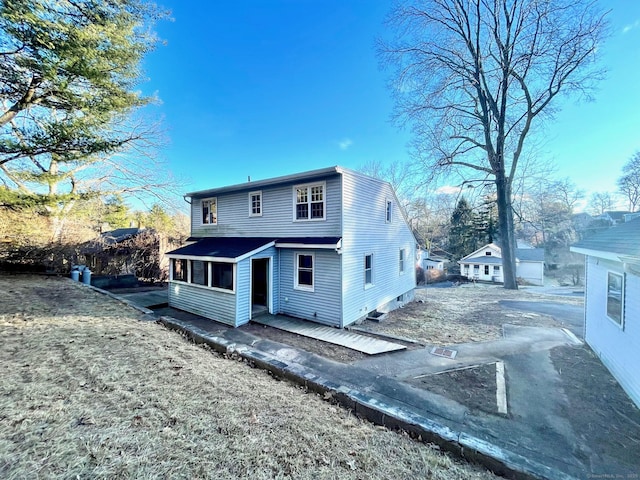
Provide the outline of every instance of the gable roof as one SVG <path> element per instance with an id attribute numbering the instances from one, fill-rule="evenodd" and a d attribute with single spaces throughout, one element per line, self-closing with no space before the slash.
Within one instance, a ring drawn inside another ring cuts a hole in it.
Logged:
<path id="1" fill-rule="evenodd" d="M 256 181 L 249 181 L 244 183 L 187 193 L 185 197 L 204 198 L 224 193 L 242 191 L 244 190 L 249 191 L 280 184 L 294 183 L 310 181 L 323 177 L 340 174 L 344 169 L 337 166 L 320 169 Z"/>
<path id="2" fill-rule="evenodd" d="M 628 222 L 613 226 L 573 245 L 571 251 L 587 255 L 596 256 L 618 260 L 623 256 L 640 258 L 640 218 L 636 218 Z"/>
<path id="3" fill-rule="evenodd" d="M 485 264 L 502 264 L 501 249 L 496 243 L 491 243 L 484 246 L 470 254 L 462 258 L 458 263 L 474 261 L 472 263 Z M 515 248 L 515 256 L 517 261 L 526 262 L 544 262 L 545 258 L 545 251 L 541 248 Z M 486 249 L 490 249 L 496 251 L 498 255 L 476 255 Z"/>

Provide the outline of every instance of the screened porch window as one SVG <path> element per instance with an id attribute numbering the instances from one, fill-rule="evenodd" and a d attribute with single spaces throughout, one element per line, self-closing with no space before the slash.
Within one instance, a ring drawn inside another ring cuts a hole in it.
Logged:
<path id="1" fill-rule="evenodd" d="M 233 277 L 233 263 L 228 263 L 212 262 L 211 267 L 212 265 L 211 286 L 214 287 L 233 291 L 233 286 L 234 282 Z"/>
<path id="2" fill-rule="evenodd" d="M 208 262 L 192 260 L 191 263 L 191 283 L 201 285 L 208 286 Z"/>
<path id="3" fill-rule="evenodd" d="M 172 259 L 173 267 L 173 272 L 172 279 L 178 281 L 182 281 L 187 282 L 187 260 L 183 259 Z"/>

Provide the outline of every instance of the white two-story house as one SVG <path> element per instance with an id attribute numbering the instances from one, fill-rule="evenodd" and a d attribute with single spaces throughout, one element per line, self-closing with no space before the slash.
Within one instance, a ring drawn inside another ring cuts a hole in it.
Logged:
<path id="1" fill-rule="evenodd" d="M 233 326 L 240 326 L 259 313 L 283 314 L 337 327 L 343 327 L 353 323 L 375 310 L 389 311 L 413 299 L 415 284 L 415 239 L 400 208 L 392 187 L 386 182 L 340 167 L 333 167 L 286 176 L 186 194 L 191 204 L 191 236 L 188 244 L 167 254 L 170 260 L 169 305 Z"/>

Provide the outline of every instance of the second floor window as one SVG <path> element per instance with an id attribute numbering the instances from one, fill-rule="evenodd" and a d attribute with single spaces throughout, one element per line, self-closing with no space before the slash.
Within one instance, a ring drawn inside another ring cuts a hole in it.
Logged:
<path id="1" fill-rule="evenodd" d="M 217 224 L 217 198 L 211 198 L 209 199 L 205 199 L 201 201 L 202 209 L 202 224 L 213 225 Z"/>
<path id="2" fill-rule="evenodd" d="M 303 185 L 294 187 L 295 201 L 295 220 L 321 220 L 325 218 L 325 183 L 317 184 Z"/>
<path id="3" fill-rule="evenodd" d="M 254 192 L 249 192 L 249 216 L 262 216 L 262 191 L 258 191 Z"/>

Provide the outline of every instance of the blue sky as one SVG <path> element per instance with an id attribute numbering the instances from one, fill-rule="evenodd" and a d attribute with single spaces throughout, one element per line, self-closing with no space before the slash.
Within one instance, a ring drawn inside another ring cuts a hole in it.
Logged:
<path id="1" fill-rule="evenodd" d="M 374 47 L 375 38 L 385 34 L 384 20 L 391 2 L 372 0 L 281 0 L 191 1 L 167 0 L 160 3 L 172 11 L 173 21 L 157 24 L 157 31 L 166 44 L 148 55 L 145 62 L 145 92 L 156 92 L 162 103 L 152 108 L 152 115 L 162 117 L 169 143 L 160 153 L 174 174 L 185 179 L 185 192 L 244 182 L 249 175 L 254 180 L 334 165 L 357 168 L 368 162 L 410 161 L 407 149 L 410 133 L 398 129 L 389 121 L 393 106 L 386 84 L 388 74 L 380 70 Z M 560 113 L 548 125 L 540 155 L 558 162 L 558 177 L 570 177 L 579 187 L 592 191 L 613 191 L 622 166 L 640 146 L 640 2 L 633 0 L 602 1 L 602 7 L 612 10 L 609 18 L 613 35 L 602 48 L 602 64 L 610 71 L 596 93 L 594 102 L 562 101 Z"/>

